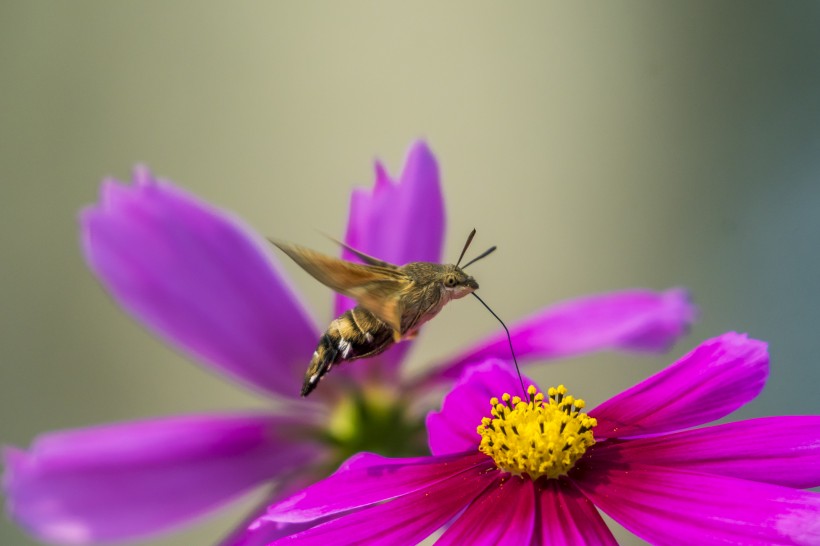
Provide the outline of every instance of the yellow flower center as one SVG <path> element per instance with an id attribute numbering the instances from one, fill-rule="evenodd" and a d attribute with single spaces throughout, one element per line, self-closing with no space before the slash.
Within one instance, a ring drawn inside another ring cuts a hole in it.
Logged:
<path id="1" fill-rule="evenodd" d="M 527 390 L 529 401 L 525 402 L 518 396 L 513 397 L 505 393 L 500 400 L 494 396 L 490 401 L 492 418 L 486 416 L 477 430 L 481 437 L 479 450 L 493 458 L 499 468 L 516 475 L 527 474 L 533 481 L 541 477 L 556 478 L 567 474 L 574 465 L 595 442 L 591 429 L 597 424 L 596 420 L 579 411 L 586 406 L 583 400 L 566 395 L 567 389 L 562 385 L 548 390 L 548 399 L 531 384 Z"/>

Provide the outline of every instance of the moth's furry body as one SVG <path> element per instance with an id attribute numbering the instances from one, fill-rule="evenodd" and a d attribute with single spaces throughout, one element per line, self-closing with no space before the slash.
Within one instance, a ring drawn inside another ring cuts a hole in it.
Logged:
<path id="1" fill-rule="evenodd" d="M 357 306 L 332 321 L 327 330 L 321 337 L 307 370 L 301 392 L 301 396 L 307 396 L 316 386 L 319 380 L 336 364 L 340 362 L 375 356 L 385 351 L 394 343 L 394 332 L 392 328 L 364 308 Z"/>
<path id="2" fill-rule="evenodd" d="M 330 257 L 302 247 L 273 241 L 281 249 L 316 279 L 338 292 L 356 299 L 359 305 L 333 320 L 320 340 L 308 367 L 301 392 L 302 396 L 307 396 L 324 376 L 336 363 L 379 355 L 397 341 L 413 338 L 422 324 L 433 318 L 450 300 L 464 297 L 478 288 L 477 282 L 456 265 L 415 262 L 399 267 L 366 255 L 353 249 L 347 248 L 366 263 L 358 264 Z"/>

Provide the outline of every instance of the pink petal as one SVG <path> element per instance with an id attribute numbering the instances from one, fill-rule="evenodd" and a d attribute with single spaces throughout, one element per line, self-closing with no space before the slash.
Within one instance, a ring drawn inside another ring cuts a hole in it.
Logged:
<path id="1" fill-rule="evenodd" d="M 101 202 L 82 213 L 83 245 L 89 265 L 120 304 L 161 337 L 218 370 L 268 392 L 289 396 L 298 396 L 304 369 L 320 335 L 299 300 L 271 258 L 266 245 L 237 219 L 204 203 L 167 183 L 155 181 L 146 169 L 137 169 L 134 175 L 136 184 L 129 187 L 110 180 L 102 186 Z"/>
<path id="2" fill-rule="evenodd" d="M 759 418 L 648 438 L 635 439 L 622 442 L 605 442 L 596 447 L 596 456 L 615 461 L 626 461 L 720 475 L 797 488 L 820 487 L 820 416 L 787 416 Z"/>
<path id="3" fill-rule="evenodd" d="M 768 357 L 766 344 L 735 333 L 729 333 L 705 342 L 671 366 L 616 396 L 588 413 L 599 421 L 595 431 L 596 437 L 626 437 L 653 434 L 696 426 L 725 416 L 757 396 L 764 386 L 768 373 Z"/>
<path id="4" fill-rule="evenodd" d="M 538 501 L 538 516 L 541 544 L 554 546 L 599 545 L 612 545 L 617 546 L 617 542 L 593 504 L 576 489 L 569 480 L 547 480 L 539 482 Z"/>
<path id="5" fill-rule="evenodd" d="M 455 473 L 442 480 L 428 485 L 388 502 L 353 512 L 312 528 L 306 531 L 273 543 L 277 545 L 291 544 L 323 546 L 341 544 L 361 544 L 389 546 L 418 543 L 449 521 L 493 482 L 498 473 L 481 472 Z M 347 490 L 336 491 L 336 495 L 346 495 Z"/>
<path id="6" fill-rule="evenodd" d="M 273 525 L 267 526 L 263 529 L 252 530 L 248 528 L 259 517 L 264 514 L 267 506 L 278 499 L 278 495 L 271 495 L 271 497 L 264 501 L 227 536 L 218 542 L 218 546 L 264 546 L 277 539 L 302 530 L 302 527 L 292 532 L 286 532 L 286 535 L 280 534 L 282 530 Z"/>
<path id="7" fill-rule="evenodd" d="M 265 546 L 281 538 L 292 535 L 307 529 L 316 524 L 316 522 L 286 523 L 272 523 L 265 525 L 257 525 L 256 522 L 265 515 L 268 506 L 281 500 L 310 484 L 313 480 L 314 469 L 307 470 L 303 473 L 283 477 L 278 483 L 274 492 L 269 496 L 241 523 L 226 537 L 219 542 L 219 546 Z"/>
<path id="8" fill-rule="evenodd" d="M 391 459 L 368 453 L 361 453 L 348 460 L 333 475 L 270 507 L 267 514 L 260 519 L 260 525 L 267 521 L 290 522 L 308 521 L 354 509 L 413 492 L 436 483 L 451 476 L 463 473 L 470 476 L 493 466 L 493 460 L 478 452 L 444 457 L 424 457 L 408 459 Z"/>
<path id="9" fill-rule="evenodd" d="M 373 190 L 355 189 L 351 197 L 350 211 L 345 241 L 348 245 L 360 251 L 396 265 L 403 265 L 410 262 L 424 261 L 440 263 L 444 239 L 445 219 L 444 201 L 440 185 L 438 164 L 429 147 L 422 141 L 418 141 L 410 148 L 398 183 L 394 183 L 380 163 L 376 163 L 376 181 Z M 395 346 L 379 357 L 384 364 L 391 368 L 400 362 L 411 344 L 406 342 Z M 336 315 L 340 315 L 355 304 L 352 299 L 336 295 Z M 344 259 L 358 261 L 356 257 L 346 250 L 341 254 Z M 355 373 L 356 369 L 351 367 L 346 369 Z"/>
<path id="10" fill-rule="evenodd" d="M 313 522 L 291 523 L 280 523 L 248 527 L 251 523 L 263 515 L 264 511 L 259 511 L 246 520 L 245 527 L 238 527 L 232 535 L 220 542 L 218 546 L 267 546 L 282 538 L 292 536 L 312 527 L 317 523 Z"/>
<path id="11" fill-rule="evenodd" d="M 574 481 L 585 495 L 611 517 L 644 540 L 656 544 L 733 544 L 756 545 L 785 544 L 820 544 L 820 494 L 761 483 L 676 469 L 633 465 L 619 467 L 602 461 L 590 462 L 590 468 Z"/>
<path id="12" fill-rule="evenodd" d="M 54 433 L 37 438 L 29 452 L 13 449 L 5 451 L 6 471 L 4 486 L 11 516 L 42 540 L 73 544 L 133 539 L 150 535 L 190 522 L 195 518 L 220 507 L 254 487 L 314 461 L 320 452 L 316 446 L 288 441 L 290 429 L 303 427 L 304 423 L 285 418 L 265 415 L 201 415 L 112 425 Z"/>
<path id="13" fill-rule="evenodd" d="M 493 396 L 499 398 L 505 393 L 524 398 L 518 377 L 510 364 L 497 360 L 488 360 L 487 362 L 468 368 L 450 392 L 445 396 L 441 411 L 428 413 L 426 423 L 430 450 L 435 456 L 477 450 L 480 437 L 476 430 L 481 423 L 482 418 L 490 415 L 490 400 Z M 524 385 L 528 386 L 535 383 L 524 376 Z"/>
<path id="14" fill-rule="evenodd" d="M 487 488 L 481 495 L 477 497 L 446 531 L 435 544 L 442 546 L 452 545 L 491 546 L 499 544 L 524 545 L 531 543 L 535 521 L 535 490 L 533 482 L 529 478 L 511 477 L 508 473 Z"/>
<path id="15" fill-rule="evenodd" d="M 520 362 L 536 360 L 553 359 L 604 350 L 665 351 L 686 332 L 696 316 L 696 311 L 685 289 L 672 289 L 661 293 L 645 290 L 634 290 L 593 296 L 564 302 L 544 309 L 531 316 L 511 325 L 510 330 L 516 354 Z M 510 359 L 510 350 L 506 335 L 502 330 L 440 365 L 437 373 L 439 378 L 453 378 L 458 376 L 465 367 L 488 358 Z"/>

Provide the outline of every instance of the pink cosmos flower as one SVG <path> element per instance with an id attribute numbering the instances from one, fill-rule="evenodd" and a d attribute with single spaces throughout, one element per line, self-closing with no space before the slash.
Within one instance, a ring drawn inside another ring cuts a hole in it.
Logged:
<path id="1" fill-rule="evenodd" d="M 563 386 L 548 391 L 548 398 L 531 387 L 524 400 L 507 397 L 491 400 L 502 392 L 521 394 L 518 380 L 507 364 L 494 359 L 468 369 L 445 399 L 442 410 L 427 417 L 431 457 L 392 459 L 365 453 L 350 458 L 335 474 L 275 504 L 255 526 L 263 530 L 272 522 L 315 523 L 313 527 L 273 543 L 278 544 L 320 545 L 360 543 L 392 545 L 414 544 L 450 523 L 436 544 L 474 545 L 517 544 L 572 545 L 617 543 L 595 507 L 652 544 L 820 544 L 820 494 L 800 490 L 820 485 L 820 416 L 769 417 L 676 432 L 721 418 L 757 396 L 768 374 L 768 357 L 765 344 L 732 332 L 704 343 L 671 366 L 584 414 L 584 403 L 567 394 Z"/>
<path id="2" fill-rule="evenodd" d="M 326 324 L 316 324 L 284 275 L 268 244 L 233 216 L 216 209 L 140 168 L 129 186 L 112 179 L 103 183 L 100 203 L 82 212 L 82 243 L 90 267 L 119 304 L 153 332 L 201 364 L 267 396 L 285 402 L 269 412 L 187 415 L 50 433 L 36 438 L 29 450 L 6 448 L 4 485 L 10 515 L 34 535 L 49 542 L 76 544 L 133 540 L 185 525 L 261 485 L 273 486 L 270 502 L 325 475 L 351 454 L 364 450 L 396 455 L 425 453 L 422 419 L 409 409 L 413 390 L 398 384 L 398 369 L 411 343 L 403 343 L 375 359 L 335 368 L 308 400 L 298 398 L 305 367 Z M 511 327 L 521 361 L 535 361 L 606 349 L 663 350 L 687 330 L 694 311 L 682 289 L 663 292 L 634 290 L 580 299 L 545 309 Z M 398 264 L 414 261 L 440 261 L 444 230 L 444 209 L 437 163 L 427 146 L 421 141 L 411 147 L 401 176 L 394 182 L 378 162 L 374 189 L 354 191 L 345 241 L 362 251 Z M 419 385 L 446 381 L 468 365 L 492 356 L 507 356 L 506 339 L 498 334 L 431 368 Z M 273 527 L 248 535 L 244 524 L 220 544 L 254 546 L 293 532 L 293 526 Z M 351 304 L 337 296 L 336 312 Z"/>

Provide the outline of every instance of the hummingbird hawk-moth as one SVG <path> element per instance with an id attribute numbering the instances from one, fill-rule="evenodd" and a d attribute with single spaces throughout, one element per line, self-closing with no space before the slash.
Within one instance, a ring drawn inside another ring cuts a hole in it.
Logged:
<path id="1" fill-rule="evenodd" d="M 317 280 L 337 292 L 355 299 L 358 305 L 332 321 L 320 339 L 308 367 L 301 391 L 302 397 L 310 394 L 324 375 L 337 363 L 375 356 L 382 353 L 396 342 L 413 338 L 424 323 L 435 317 L 448 302 L 471 294 L 479 287 L 474 278 L 464 273 L 463 269 L 494 251 L 493 247 L 463 266 L 459 265 L 475 233 L 473 229 L 456 265 L 425 262 L 413 262 L 398 266 L 373 257 L 340 243 L 365 263 L 355 263 L 325 255 L 297 245 L 271 240 L 274 244 Z"/>

